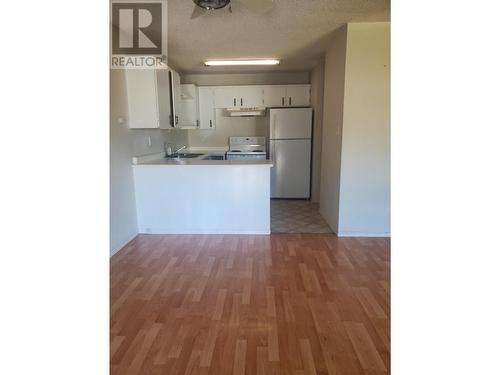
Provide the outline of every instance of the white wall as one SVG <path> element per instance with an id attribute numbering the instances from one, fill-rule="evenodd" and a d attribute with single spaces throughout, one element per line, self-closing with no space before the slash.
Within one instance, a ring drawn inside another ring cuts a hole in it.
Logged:
<path id="1" fill-rule="evenodd" d="M 110 77 L 110 254 L 112 255 L 119 250 L 138 233 L 136 214 L 135 196 L 131 160 L 132 156 L 142 155 L 160 152 L 164 149 L 164 143 L 169 142 L 174 145 L 183 145 L 187 143 L 187 132 L 182 130 L 140 129 L 142 130 L 129 129 L 126 121 L 122 124 L 117 123 L 119 117 L 128 118 L 128 114 L 125 77 L 123 70 L 110 70 Z M 151 140 L 151 147 L 149 143 L 149 136 Z"/>
<path id="2" fill-rule="evenodd" d="M 339 235 L 388 235 L 390 231 L 390 23 L 382 23 L 353 23 L 348 25 L 347 40 L 342 146 L 339 215 Z"/>
<path id="3" fill-rule="evenodd" d="M 330 49 L 327 52 L 325 57 L 324 74 L 324 99 L 322 133 L 321 168 L 320 212 L 334 232 L 338 232 L 338 222 L 341 152 L 341 134 L 343 123 L 344 90 L 345 78 L 345 65 L 346 47 L 347 27 L 343 27 L 335 33 Z"/>
<path id="4" fill-rule="evenodd" d="M 311 105 L 313 109 L 313 144 L 312 167 L 312 171 L 311 200 L 314 202 L 319 202 L 320 198 L 320 187 L 321 165 L 322 134 L 323 112 L 324 86 L 324 60 L 320 60 L 318 64 L 311 72 Z"/>

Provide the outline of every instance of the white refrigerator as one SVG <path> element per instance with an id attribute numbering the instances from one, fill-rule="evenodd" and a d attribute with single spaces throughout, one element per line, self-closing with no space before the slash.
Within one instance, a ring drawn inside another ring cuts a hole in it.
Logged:
<path id="1" fill-rule="evenodd" d="M 311 149 L 312 125 L 312 108 L 284 108 L 282 109 L 269 109 L 270 133 L 270 142 L 269 147 L 270 159 L 274 161 L 274 165 L 271 169 L 271 198 L 295 198 L 310 199 Z"/>

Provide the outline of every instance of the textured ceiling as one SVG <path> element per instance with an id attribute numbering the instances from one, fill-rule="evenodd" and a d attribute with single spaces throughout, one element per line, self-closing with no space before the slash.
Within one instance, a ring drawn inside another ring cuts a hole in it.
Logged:
<path id="1" fill-rule="evenodd" d="M 312 69 L 323 54 L 334 31 L 348 22 L 377 21 L 388 21 L 390 16 L 390 0 L 274 0 L 274 9 L 266 14 L 255 14 L 233 0 L 231 14 L 227 8 L 214 11 L 196 19 L 190 19 L 194 4 L 191 0 L 168 0 L 168 55 L 169 65 L 183 73 L 202 73 L 284 71 L 302 71 Z M 281 65 L 274 67 L 204 67 L 202 62 L 207 59 L 246 58 L 265 58 L 268 57 L 282 59 Z"/>

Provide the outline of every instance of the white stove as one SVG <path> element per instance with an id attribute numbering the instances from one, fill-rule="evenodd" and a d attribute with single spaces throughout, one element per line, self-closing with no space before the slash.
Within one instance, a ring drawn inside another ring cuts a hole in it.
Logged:
<path id="1" fill-rule="evenodd" d="M 267 158 L 266 145 L 266 137 L 229 137 L 229 150 L 226 154 L 226 160 L 264 160 Z"/>

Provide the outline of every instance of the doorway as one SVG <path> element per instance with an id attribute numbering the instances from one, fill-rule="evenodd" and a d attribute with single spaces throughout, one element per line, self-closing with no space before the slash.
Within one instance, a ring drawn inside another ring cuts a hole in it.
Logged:
<path id="1" fill-rule="evenodd" d="M 319 213 L 319 203 L 312 202 L 308 200 L 271 199 L 271 233 L 332 233 L 332 231 L 326 222 Z"/>

